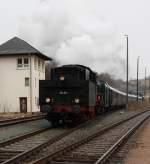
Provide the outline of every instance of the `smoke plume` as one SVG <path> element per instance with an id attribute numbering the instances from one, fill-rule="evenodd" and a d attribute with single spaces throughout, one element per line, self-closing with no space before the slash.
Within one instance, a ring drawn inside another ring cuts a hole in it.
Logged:
<path id="1" fill-rule="evenodd" d="M 36 47 L 47 55 L 51 57 L 61 64 L 82 64 L 91 67 L 95 71 L 99 73 L 106 72 L 110 73 L 117 78 L 124 78 L 125 68 L 124 58 L 121 56 L 124 56 L 124 48 L 117 29 L 113 23 L 105 18 L 97 9 L 95 6 L 100 5 L 99 1 L 93 0 L 43 0 L 39 0 L 39 4 L 36 10 L 31 14 L 21 17 L 21 22 L 19 26 L 19 33 L 20 37 L 24 39 Z"/>

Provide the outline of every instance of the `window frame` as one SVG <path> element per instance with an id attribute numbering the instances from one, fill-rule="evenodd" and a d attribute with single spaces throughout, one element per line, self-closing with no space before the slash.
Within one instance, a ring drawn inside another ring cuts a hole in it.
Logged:
<path id="1" fill-rule="evenodd" d="M 17 58 L 17 68 L 22 68 L 23 66 L 23 62 L 22 58 Z M 19 59 L 21 62 L 22 63 L 19 63 Z"/>
<path id="2" fill-rule="evenodd" d="M 36 58 L 34 58 L 34 69 L 37 70 L 38 66 L 38 59 Z"/>
<path id="3" fill-rule="evenodd" d="M 42 72 L 44 72 L 44 61 L 42 61 Z"/>
<path id="4" fill-rule="evenodd" d="M 29 87 L 30 85 L 30 78 L 29 77 L 25 77 L 25 87 Z M 27 82 L 28 80 L 28 84 Z"/>
<path id="5" fill-rule="evenodd" d="M 25 68 L 29 67 L 29 62 L 29 58 L 23 58 L 23 63 Z M 28 62 L 26 64 L 25 61 L 26 59 Z"/>
<path id="6" fill-rule="evenodd" d="M 41 62 L 39 58 L 38 61 L 38 70 L 41 70 Z"/>
<path id="7" fill-rule="evenodd" d="M 23 57 L 21 58 L 17 58 L 17 69 L 28 69 L 30 65 L 30 61 L 28 57 Z M 28 61 L 28 62 L 27 63 L 27 61 Z"/>

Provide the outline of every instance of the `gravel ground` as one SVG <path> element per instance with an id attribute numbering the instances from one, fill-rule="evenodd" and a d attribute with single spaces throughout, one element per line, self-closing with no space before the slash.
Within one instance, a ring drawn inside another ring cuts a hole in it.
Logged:
<path id="1" fill-rule="evenodd" d="M 16 118 L 20 118 L 28 116 L 35 116 L 41 114 L 40 112 L 30 113 L 13 113 L 9 112 L 11 113 L 0 113 L 0 120 L 11 119 Z"/>
<path id="2" fill-rule="evenodd" d="M 138 133 L 132 142 L 132 147 L 130 147 L 130 149 L 124 161 L 124 164 L 150 164 L 150 118 L 146 123 L 144 127 L 139 131 L 138 132 Z"/>
<path id="3" fill-rule="evenodd" d="M 129 102 L 128 107 L 129 110 L 133 111 L 137 110 L 135 111 L 139 110 L 137 111 L 142 111 L 150 108 L 150 102 L 148 101 L 143 101 L 135 102 L 137 101 L 133 102 Z"/>
<path id="4" fill-rule="evenodd" d="M 4 141 L 17 136 L 23 134 L 34 131 L 35 130 L 39 130 L 37 129 L 43 128 L 50 127 L 50 123 L 46 120 L 42 119 L 43 120 L 39 120 L 23 123 L 19 124 L 6 127 L 1 127 L 0 130 L 0 142 Z"/>

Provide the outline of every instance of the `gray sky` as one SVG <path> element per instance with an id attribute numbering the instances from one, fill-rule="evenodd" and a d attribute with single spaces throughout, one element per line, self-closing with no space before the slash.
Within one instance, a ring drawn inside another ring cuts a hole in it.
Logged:
<path id="1" fill-rule="evenodd" d="M 124 34 L 129 34 L 129 43 L 130 79 L 136 77 L 136 61 L 138 56 L 140 56 L 140 78 L 144 77 L 144 68 L 146 65 L 148 74 L 149 74 L 150 70 L 149 64 L 150 56 L 148 53 L 150 52 L 150 9 L 149 11 L 150 4 L 150 0 L 71 0 L 12 0 L 14 1 L 6 0 L 0 0 L 0 25 L 1 29 L 0 36 L 0 44 L 15 36 L 18 36 L 25 40 L 47 55 L 48 55 L 54 58 L 62 64 L 75 63 L 84 64 L 92 68 L 98 72 L 107 72 L 113 74 L 117 78 L 125 78 L 125 74 L 126 44 L 126 40 Z"/>

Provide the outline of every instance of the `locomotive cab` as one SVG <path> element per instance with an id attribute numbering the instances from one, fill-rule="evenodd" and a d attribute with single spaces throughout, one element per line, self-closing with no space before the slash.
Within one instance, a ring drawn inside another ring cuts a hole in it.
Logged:
<path id="1" fill-rule="evenodd" d="M 57 81 L 61 80 L 59 81 L 70 80 L 90 80 L 94 82 L 96 82 L 96 77 L 94 73 L 87 67 L 84 67 L 80 65 L 75 65 L 77 66 L 71 65 L 66 65 L 64 66 L 52 69 L 51 72 L 51 80 Z"/>

